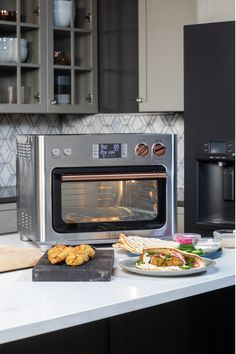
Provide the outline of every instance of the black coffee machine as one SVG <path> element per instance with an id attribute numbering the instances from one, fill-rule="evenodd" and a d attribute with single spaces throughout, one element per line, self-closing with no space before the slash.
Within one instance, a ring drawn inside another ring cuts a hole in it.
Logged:
<path id="1" fill-rule="evenodd" d="M 185 107 L 184 111 L 185 129 L 185 194 L 184 198 L 185 216 L 185 232 L 197 232 L 204 236 L 213 236 L 213 230 L 220 229 L 235 229 L 235 223 L 235 22 L 223 22 L 219 23 L 204 24 L 185 26 L 184 35 L 184 60 L 185 76 L 184 87 Z"/>

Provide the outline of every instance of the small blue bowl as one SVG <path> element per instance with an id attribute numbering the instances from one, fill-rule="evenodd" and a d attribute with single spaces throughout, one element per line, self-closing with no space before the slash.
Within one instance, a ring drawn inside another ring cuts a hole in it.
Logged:
<path id="1" fill-rule="evenodd" d="M 223 251 L 221 247 L 220 249 L 215 252 L 207 253 L 206 253 L 202 255 L 201 256 L 201 257 L 213 259 L 220 257 L 223 253 Z"/>

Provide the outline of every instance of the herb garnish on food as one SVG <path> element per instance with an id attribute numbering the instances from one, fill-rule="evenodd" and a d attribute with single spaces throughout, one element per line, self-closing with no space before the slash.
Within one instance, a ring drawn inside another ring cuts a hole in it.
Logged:
<path id="1" fill-rule="evenodd" d="M 180 244 L 178 247 L 179 250 L 184 251 L 186 252 L 195 254 L 200 255 L 204 254 L 203 250 L 201 249 L 194 249 L 196 248 L 192 245 L 194 244 Z"/>

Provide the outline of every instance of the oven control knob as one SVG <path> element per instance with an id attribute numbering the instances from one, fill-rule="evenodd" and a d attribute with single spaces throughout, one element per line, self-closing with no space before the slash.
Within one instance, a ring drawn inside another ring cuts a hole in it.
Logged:
<path id="1" fill-rule="evenodd" d="M 148 155 L 149 151 L 149 147 L 146 144 L 142 143 L 140 145 L 139 143 L 136 147 L 136 155 L 140 157 L 144 157 Z"/>
<path id="2" fill-rule="evenodd" d="M 166 149 L 164 145 L 160 143 L 157 143 L 153 145 L 152 149 L 153 155 L 157 156 L 157 157 L 161 156 L 165 154 Z"/>

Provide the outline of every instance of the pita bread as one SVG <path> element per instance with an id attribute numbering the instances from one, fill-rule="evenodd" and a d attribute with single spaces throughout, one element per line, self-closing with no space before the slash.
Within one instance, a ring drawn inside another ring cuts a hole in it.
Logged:
<path id="1" fill-rule="evenodd" d="M 112 245 L 115 248 L 122 248 L 132 253 L 140 254 L 142 253 L 144 248 L 148 248 L 165 247 L 173 248 L 178 247 L 179 244 L 177 242 L 164 240 L 163 239 L 146 237 L 142 237 L 134 235 L 135 236 L 126 236 L 126 235 L 122 233 L 119 235 L 119 239 L 117 243 Z"/>

